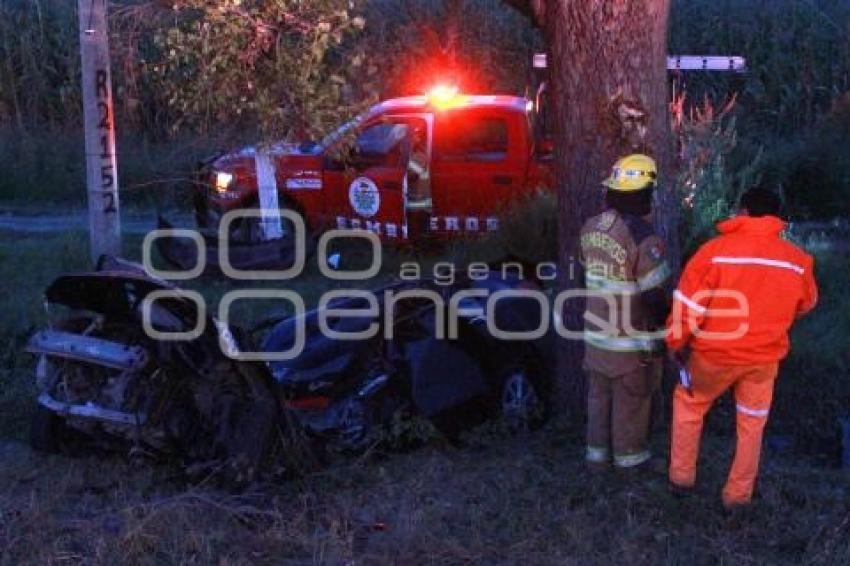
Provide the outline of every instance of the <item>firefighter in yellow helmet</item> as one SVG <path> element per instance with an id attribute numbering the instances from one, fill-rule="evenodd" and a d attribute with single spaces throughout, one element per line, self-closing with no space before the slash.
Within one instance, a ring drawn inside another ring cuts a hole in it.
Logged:
<path id="1" fill-rule="evenodd" d="M 657 175 L 656 161 L 646 155 L 632 154 L 617 161 L 610 176 L 602 182 L 606 189 L 606 210 L 586 222 L 581 231 L 581 256 L 588 295 L 585 316 L 585 355 L 583 367 L 589 378 L 587 444 L 586 459 L 594 467 L 606 467 L 611 463 L 620 468 L 636 467 L 649 460 L 648 439 L 653 394 L 660 384 L 662 366 L 663 326 L 667 311 L 665 284 L 670 275 L 662 239 L 655 233 L 649 218 Z"/>

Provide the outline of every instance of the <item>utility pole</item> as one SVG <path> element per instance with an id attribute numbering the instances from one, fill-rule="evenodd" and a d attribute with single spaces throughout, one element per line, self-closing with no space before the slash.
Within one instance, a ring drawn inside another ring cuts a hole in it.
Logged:
<path id="1" fill-rule="evenodd" d="M 115 137 L 107 21 L 107 0 L 78 0 L 79 30 L 80 39 L 85 140 L 87 192 L 90 235 L 90 250 L 92 261 L 96 262 L 102 254 L 121 255 L 121 241 Z"/>

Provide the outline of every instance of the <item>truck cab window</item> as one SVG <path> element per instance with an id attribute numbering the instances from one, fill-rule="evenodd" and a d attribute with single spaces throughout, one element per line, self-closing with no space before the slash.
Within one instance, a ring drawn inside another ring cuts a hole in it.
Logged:
<path id="1" fill-rule="evenodd" d="M 395 167 L 400 166 L 403 150 L 403 141 L 406 135 L 406 125 L 388 122 L 381 122 L 367 127 L 358 133 L 352 146 L 341 145 L 325 159 L 325 168 L 333 170 L 343 170 L 345 163 L 359 170 L 363 170 L 372 167 Z"/>
<path id="2" fill-rule="evenodd" d="M 440 125 L 439 132 L 436 137 L 436 159 L 443 161 L 474 161 L 493 162 L 505 160 L 508 150 L 508 130 L 506 120 L 499 118 L 468 118 L 459 116 L 454 119 L 445 121 Z"/>
<path id="3" fill-rule="evenodd" d="M 355 145 L 354 158 L 355 166 L 359 169 L 382 166 L 387 167 L 399 166 L 402 152 L 402 142 L 406 136 L 406 126 L 402 124 L 386 122 L 382 122 L 366 128 L 357 137 Z"/>

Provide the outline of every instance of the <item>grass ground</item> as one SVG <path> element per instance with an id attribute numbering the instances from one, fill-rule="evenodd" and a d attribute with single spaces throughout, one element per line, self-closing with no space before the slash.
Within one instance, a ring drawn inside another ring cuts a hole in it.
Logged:
<path id="1" fill-rule="evenodd" d="M 620 563 L 795 563 L 840 564 L 850 562 L 850 475 L 836 468 L 837 417 L 850 406 L 850 385 L 847 380 L 848 297 L 841 288 L 850 270 L 848 259 L 836 257 L 819 262 L 824 299 L 816 313 L 800 324 L 794 334 L 795 350 L 784 369 L 769 430 L 757 503 L 750 518 L 726 519 L 717 502 L 731 454 L 732 412 L 728 402 L 721 403 L 707 425 L 698 494 L 682 501 L 668 494 L 663 473 L 646 472 L 636 477 L 588 474 L 582 462 L 582 426 L 565 422 L 554 423 L 528 438 L 508 439 L 475 434 L 463 448 L 436 442 L 410 453 L 375 454 L 338 463 L 324 471 L 291 482 L 256 486 L 241 495 L 224 492 L 211 485 L 187 485 L 177 469 L 168 465 L 140 465 L 117 456 L 49 457 L 31 452 L 25 444 L 25 432 L 32 401 L 30 361 L 19 352 L 28 335 L 44 321 L 39 293 L 57 273 L 86 268 L 86 239 L 79 233 L 43 236 L 3 233 L 0 239 L 0 497 L 0 563 L 258 563 L 401 564 L 510 563 L 525 564 Z M 199 286 L 212 300 L 226 290 L 224 283 L 204 279 Z M 653 439 L 656 454 L 666 455 L 666 425 L 661 423 Z M 314 271 L 292 286 L 315 291 Z M 131 239 L 126 249 L 132 257 L 140 242 Z"/>
<path id="2" fill-rule="evenodd" d="M 239 495 L 182 483 L 176 471 L 163 466 L 136 466 L 117 458 L 68 459 L 36 455 L 18 444 L 4 446 L 0 476 L 0 558 L 4 563 L 74 563 L 365 564 L 567 564 L 612 563 L 754 564 L 775 563 L 846 564 L 850 554 L 850 512 L 846 504 L 850 482 L 838 472 L 814 468 L 809 463 L 767 452 L 759 497 L 752 516 L 738 522 L 724 518 L 716 501 L 728 460 L 728 439 L 708 438 L 702 476 L 703 490 L 691 499 L 679 501 L 667 492 L 664 475 L 649 473 L 633 478 L 612 475 L 591 475 L 583 467 L 580 434 L 570 429 L 550 429 L 527 438 L 459 449 L 444 447 L 351 461 L 297 482 L 260 486 Z"/>

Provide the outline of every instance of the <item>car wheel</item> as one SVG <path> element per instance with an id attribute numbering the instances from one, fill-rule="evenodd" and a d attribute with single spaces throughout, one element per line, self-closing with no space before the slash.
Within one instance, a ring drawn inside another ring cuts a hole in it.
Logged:
<path id="1" fill-rule="evenodd" d="M 363 399 L 351 398 L 344 401 L 339 410 L 337 423 L 338 433 L 332 443 L 334 451 L 361 453 L 370 444 L 372 428 L 372 420 L 369 409 Z"/>
<path id="2" fill-rule="evenodd" d="M 514 368 L 506 373 L 501 382 L 500 394 L 499 415 L 511 433 L 527 433 L 539 427 L 543 422 L 545 415 L 545 405 L 538 388 L 526 369 L 520 368 Z"/>

